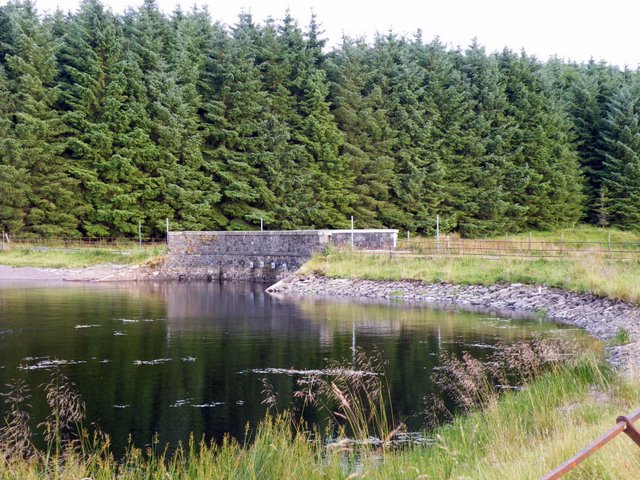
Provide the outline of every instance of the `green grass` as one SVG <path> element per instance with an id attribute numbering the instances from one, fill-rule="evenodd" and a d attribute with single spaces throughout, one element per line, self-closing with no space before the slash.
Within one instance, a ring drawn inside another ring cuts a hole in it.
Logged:
<path id="1" fill-rule="evenodd" d="M 611 228 L 600 228 L 589 225 L 582 225 L 572 228 L 568 228 L 551 231 L 532 231 L 531 234 L 532 241 L 556 242 L 560 242 L 561 238 L 564 242 L 594 242 L 607 243 L 609 240 L 609 235 L 612 243 L 640 243 L 640 233 L 631 231 L 623 231 Z M 507 240 L 528 240 L 529 232 L 507 235 Z M 490 237 L 497 240 L 504 240 L 504 236 Z"/>
<path id="2" fill-rule="evenodd" d="M 523 391 L 506 394 L 497 402 L 485 409 L 457 419 L 433 432 L 434 445 L 416 446 L 398 450 L 340 445 L 335 448 L 327 447 L 320 437 L 299 430 L 292 436 L 291 421 L 287 415 L 265 419 L 258 428 L 251 444 L 241 445 L 229 438 L 220 445 L 205 445 L 192 441 L 171 458 L 158 454 L 152 455 L 132 448 L 124 459 L 116 460 L 110 455 L 107 440 L 83 441 L 84 450 L 45 464 L 45 456 L 16 460 L 3 464 L 0 459 L 0 478 L 28 480 L 46 478 L 75 479 L 81 478 L 104 479 L 118 478 L 137 479 L 334 479 L 360 478 L 379 479 L 535 479 L 561 463 L 614 425 L 617 416 L 633 410 L 640 395 L 639 384 L 623 380 L 591 359 L 585 359 L 569 367 L 560 367 L 530 383 Z M 581 479 L 627 480 L 631 472 L 640 471 L 640 449 L 623 434 L 565 478 Z"/>
<path id="3" fill-rule="evenodd" d="M 301 274 L 314 272 L 331 277 L 342 278 L 358 278 L 374 280 L 417 280 L 429 283 L 442 282 L 461 284 L 493 285 L 499 283 L 522 283 L 562 288 L 569 291 L 594 293 L 603 296 L 640 303 L 640 266 L 637 262 L 627 261 L 614 261 L 596 258 L 586 259 L 540 259 L 534 260 L 511 258 L 490 259 L 477 257 L 412 257 L 360 254 L 347 251 L 336 251 L 328 255 L 317 255 L 302 268 Z"/>
<path id="4" fill-rule="evenodd" d="M 103 264 L 128 265 L 138 265 L 165 254 L 166 247 L 144 247 L 140 249 L 133 247 L 124 254 L 119 250 L 102 248 L 94 248 L 74 249 L 74 251 L 50 250 L 39 250 L 31 248 L 16 248 L 0 250 L 0 265 L 16 267 L 57 268 L 80 268 Z"/>
<path id="5" fill-rule="evenodd" d="M 608 344 L 614 346 L 621 345 L 626 345 L 631 341 L 629 332 L 624 328 L 620 327 L 616 332 L 613 338 L 609 340 Z"/>

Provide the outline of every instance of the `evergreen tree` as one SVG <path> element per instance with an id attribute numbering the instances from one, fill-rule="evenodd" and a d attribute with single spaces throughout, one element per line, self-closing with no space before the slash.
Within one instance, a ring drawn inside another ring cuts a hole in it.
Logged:
<path id="1" fill-rule="evenodd" d="M 602 152 L 605 157 L 603 179 L 603 185 L 610 200 L 608 207 L 611 225 L 624 229 L 640 230 L 640 90 L 637 81 L 630 85 L 625 85 L 611 100 L 605 121 L 604 142 L 606 150 Z"/>
<path id="2" fill-rule="evenodd" d="M 514 128 L 513 122 L 506 116 L 507 102 L 504 83 L 495 58 L 486 55 L 485 50 L 475 40 L 459 60 L 459 66 L 465 88 L 460 93 L 466 97 L 466 104 L 459 113 L 459 118 L 468 130 L 462 134 L 462 143 L 457 146 L 462 162 L 455 162 L 453 174 L 449 170 L 449 178 L 456 174 L 463 176 L 449 191 L 449 196 L 455 199 L 457 210 L 456 229 L 464 236 L 480 236 L 518 229 L 512 222 L 524 213 L 511 199 L 510 195 L 517 194 L 517 190 L 523 188 L 527 175 L 514 163 L 510 149 Z M 463 110 L 470 107 L 470 111 Z"/>
<path id="3" fill-rule="evenodd" d="M 349 177 L 345 159 L 338 154 L 343 139 L 335 124 L 328 100 L 328 84 L 324 72 L 314 66 L 316 60 L 314 48 L 309 49 L 303 33 L 293 18 L 287 13 L 280 25 L 268 24 L 264 28 L 256 61 L 263 73 L 263 84 L 271 100 L 271 111 L 279 128 L 271 135 L 275 153 L 279 160 L 275 167 L 269 187 L 279 200 L 275 208 L 276 223 L 282 228 L 343 227 L 348 225 L 348 216 L 350 212 Z"/>
<path id="4" fill-rule="evenodd" d="M 407 223 L 403 211 L 391 202 L 390 188 L 398 181 L 395 177 L 393 154 L 390 148 L 390 138 L 388 117 L 383 107 L 383 97 L 381 89 L 373 80 L 374 73 L 370 61 L 367 45 L 362 41 L 353 41 L 345 39 L 340 49 L 332 54 L 327 63 L 327 71 L 332 84 L 331 100 L 334 106 L 333 112 L 339 129 L 343 132 L 345 140 L 340 152 L 349 163 L 349 171 L 353 178 L 353 213 L 359 225 L 374 227 L 382 227 L 386 225 L 402 225 Z"/>
<path id="5" fill-rule="evenodd" d="M 62 63 L 64 70 L 64 118 L 71 132 L 67 141 L 67 153 L 73 160 L 73 173 L 81 185 L 86 207 L 79 215 L 84 233 L 90 236 L 109 236 L 138 233 L 138 222 L 144 218 L 140 200 L 140 188 L 143 182 L 142 172 L 136 166 L 141 148 L 146 143 L 140 120 L 140 90 L 137 82 L 136 67 L 124 49 L 124 39 L 118 20 L 97 0 L 85 0 L 71 23 L 62 51 Z"/>
<path id="6" fill-rule="evenodd" d="M 202 153 L 202 137 L 198 112 L 202 102 L 198 86 L 205 62 L 204 46 L 211 36 L 210 21 L 206 12 L 195 10 L 174 20 L 174 37 L 172 49 L 153 71 L 149 72 L 148 93 L 149 102 L 147 110 L 149 115 L 150 136 L 156 146 L 154 162 L 157 167 L 148 170 L 152 183 L 150 194 L 155 193 L 148 216 L 148 221 L 158 229 L 162 229 L 165 216 L 173 219 L 176 228 L 188 230 L 219 228 L 219 220 L 214 208 L 220 197 L 219 188 L 205 164 Z"/>
<path id="7" fill-rule="evenodd" d="M 10 10 L 9 23 L 11 43 L 8 47 L 5 57 L 8 90 L 12 99 L 10 103 L 12 122 L 4 142 L 5 150 L 2 160 L 7 176 L 1 181 L 16 179 L 16 198 L 12 200 L 13 214 L 5 215 L 12 218 L 11 225 L 5 225 L 15 233 L 29 233 L 46 236 L 78 235 L 75 209 L 79 201 L 75 183 L 68 173 L 68 166 L 62 157 L 64 126 L 55 108 L 59 93 L 54 82 L 57 76 L 56 55 L 57 45 L 53 41 L 50 28 L 41 24 L 33 4 L 29 2 L 15 4 Z"/>
<path id="8" fill-rule="evenodd" d="M 221 186 L 222 196 L 219 208 L 229 222 L 226 227 L 230 229 L 248 229 L 259 225 L 261 217 L 269 226 L 274 224 L 273 209 L 275 198 L 267 185 L 267 172 L 273 153 L 268 142 L 269 126 L 273 123 L 269 111 L 269 98 L 262 85 L 259 71 L 255 65 L 255 50 L 253 44 L 256 28 L 249 15 L 242 15 L 231 36 L 219 29 L 211 48 L 206 73 L 207 82 L 203 82 L 204 96 L 214 100 L 207 103 L 208 121 L 206 128 L 207 143 L 211 146 L 205 152 L 205 157 L 212 166 L 216 178 Z"/>
<path id="9" fill-rule="evenodd" d="M 0 226 L 3 232 L 20 233 L 24 225 L 24 217 L 29 205 L 30 190 L 27 181 L 28 170 L 25 165 L 16 161 L 14 154 L 18 147 L 15 138 L 12 134 L 13 126 L 13 113 L 14 109 L 12 96 L 9 91 L 7 79 L 3 67 L 0 65 L 0 199 Z"/>
<path id="10" fill-rule="evenodd" d="M 146 0 L 137 12 L 130 12 L 125 19 L 125 34 L 128 38 L 136 71 L 136 84 L 140 92 L 138 118 L 140 132 L 135 165 L 142 174 L 139 195 L 146 233 L 157 235 L 165 230 L 165 217 L 173 220 L 174 228 L 187 229 L 218 228 L 219 220 L 214 207 L 219 198 L 219 190 L 202 158 L 198 111 L 201 102 L 197 89 L 197 84 L 204 62 L 204 52 L 200 51 L 206 40 L 210 23 L 207 15 L 196 10 L 191 14 L 175 20 L 171 31 L 171 24 L 161 13 L 155 1 Z"/>
<path id="11" fill-rule="evenodd" d="M 598 216 L 597 206 L 599 202 L 603 171 L 605 146 L 602 134 L 605 129 L 605 120 L 608 106 L 614 91 L 620 90 L 620 84 L 614 71 L 610 67 L 592 62 L 577 70 L 568 89 L 568 111 L 572 120 L 576 146 L 585 180 L 585 189 L 589 220 L 596 221 Z"/>
<path id="12" fill-rule="evenodd" d="M 582 179 L 579 173 L 578 157 L 572 147 L 571 138 L 568 134 L 571 126 L 559 103 L 549 98 L 550 87 L 545 84 L 538 63 L 524 54 L 520 56 L 506 50 L 499 56 L 500 66 L 505 78 L 507 96 L 509 104 L 508 115 L 515 121 L 517 128 L 513 140 L 512 152 L 517 146 L 518 151 L 514 159 L 516 165 L 526 168 L 529 181 L 524 190 L 508 192 L 513 202 L 527 209 L 526 222 L 518 226 L 520 230 L 532 228 L 548 230 L 561 227 L 574 225 L 581 216 L 582 194 Z"/>
<path id="13" fill-rule="evenodd" d="M 163 236 L 167 217 L 176 229 L 253 229 L 263 220 L 269 228 L 347 227 L 352 214 L 358 226 L 387 226 L 431 234 L 438 214 L 442 231 L 478 236 L 573 225 L 586 210 L 588 222 L 637 229 L 638 206 L 637 125 L 640 73 L 593 62 L 582 65 L 552 59 L 544 65 L 523 53 L 488 54 L 476 41 L 465 51 L 446 47 L 437 40 L 425 44 L 419 31 L 412 39 L 392 34 L 378 35 L 372 45 L 346 38 L 341 46 L 329 51 L 316 15 L 304 30 L 288 12 L 281 21 L 268 20 L 260 26 L 244 13 L 234 27 L 211 23 L 207 10 L 175 11 L 171 17 L 161 13 L 155 0 L 145 0 L 140 8 L 115 16 L 98 0 L 84 0 L 77 12 L 39 17 L 32 1 L 14 1 L 0 7 L 0 209 L 0 227 L 11 234 L 112 236 L 137 234 L 139 221 L 146 235 Z"/>
<path id="14" fill-rule="evenodd" d="M 410 44 L 405 40 L 390 34 L 384 37 L 378 35 L 373 48 L 373 60 L 376 72 L 375 81 L 382 88 L 383 104 L 389 123 L 389 148 L 393 153 L 396 184 L 391 185 L 392 202 L 406 213 L 403 223 L 397 226 L 413 231 L 432 232 L 435 225 L 435 219 L 442 197 L 443 166 L 433 148 L 435 107 L 425 85 L 424 72 L 413 59 Z"/>

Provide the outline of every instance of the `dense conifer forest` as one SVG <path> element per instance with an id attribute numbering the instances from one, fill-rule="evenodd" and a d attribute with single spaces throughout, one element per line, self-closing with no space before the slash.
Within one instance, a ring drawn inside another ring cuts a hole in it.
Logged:
<path id="1" fill-rule="evenodd" d="M 166 217 L 174 229 L 256 229 L 262 217 L 268 229 L 347 227 L 352 214 L 358 227 L 393 227 L 426 234 L 433 233 L 437 213 L 442 230 L 477 236 L 568 226 L 581 222 L 631 229 L 640 229 L 640 75 L 636 72 L 596 62 L 577 64 L 553 59 L 543 62 L 521 51 L 488 52 L 476 42 L 464 49 L 452 48 L 436 40 L 425 42 L 419 33 L 410 37 L 385 32 L 369 42 L 346 37 L 338 47 L 328 49 L 318 19 L 304 26 L 285 12 L 281 20 L 257 21 L 242 13 L 232 27 L 213 22 L 207 10 L 196 9 L 163 14 L 152 0 L 122 14 L 113 14 L 100 0 L 85 0 L 77 12 L 40 15 L 32 2 L 12 2 L 0 8 L 0 228 L 13 235 L 93 237 L 135 235 L 141 221 L 145 236 L 164 236 Z"/>

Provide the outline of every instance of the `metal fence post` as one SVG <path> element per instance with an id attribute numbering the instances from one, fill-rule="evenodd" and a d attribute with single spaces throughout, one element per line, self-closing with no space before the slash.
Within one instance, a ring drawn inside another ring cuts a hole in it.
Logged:
<path id="1" fill-rule="evenodd" d="M 634 442 L 640 446 L 640 435 L 632 423 L 636 421 L 640 418 L 640 408 L 627 416 L 621 416 L 616 419 L 616 425 L 595 440 L 572 457 L 542 477 L 541 480 L 557 480 L 581 463 L 594 453 L 623 432 L 627 434 Z"/>
<path id="2" fill-rule="evenodd" d="M 351 216 L 351 244 L 352 250 L 354 247 L 354 218 L 355 217 Z"/>
<path id="3" fill-rule="evenodd" d="M 440 247 L 439 240 L 440 236 L 439 227 L 439 215 L 436 215 L 436 252 L 439 253 L 440 251 Z"/>

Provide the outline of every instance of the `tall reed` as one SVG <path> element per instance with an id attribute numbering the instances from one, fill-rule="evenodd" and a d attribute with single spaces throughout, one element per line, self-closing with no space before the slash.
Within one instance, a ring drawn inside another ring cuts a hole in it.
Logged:
<path id="1" fill-rule="evenodd" d="M 294 397 L 302 400 L 303 405 L 310 404 L 323 409 L 334 420 L 336 425 L 344 427 L 339 434 L 360 442 L 370 440 L 384 444 L 390 441 L 395 435 L 403 430 L 404 425 L 395 421 L 393 414 L 390 390 L 385 373 L 386 364 L 378 352 L 367 353 L 361 347 L 356 347 L 351 360 L 344 362 L 330 362 L 326 371 L 331 375 L 315 374 L 298 379 L 298 390 L 294 392 Z"/>

